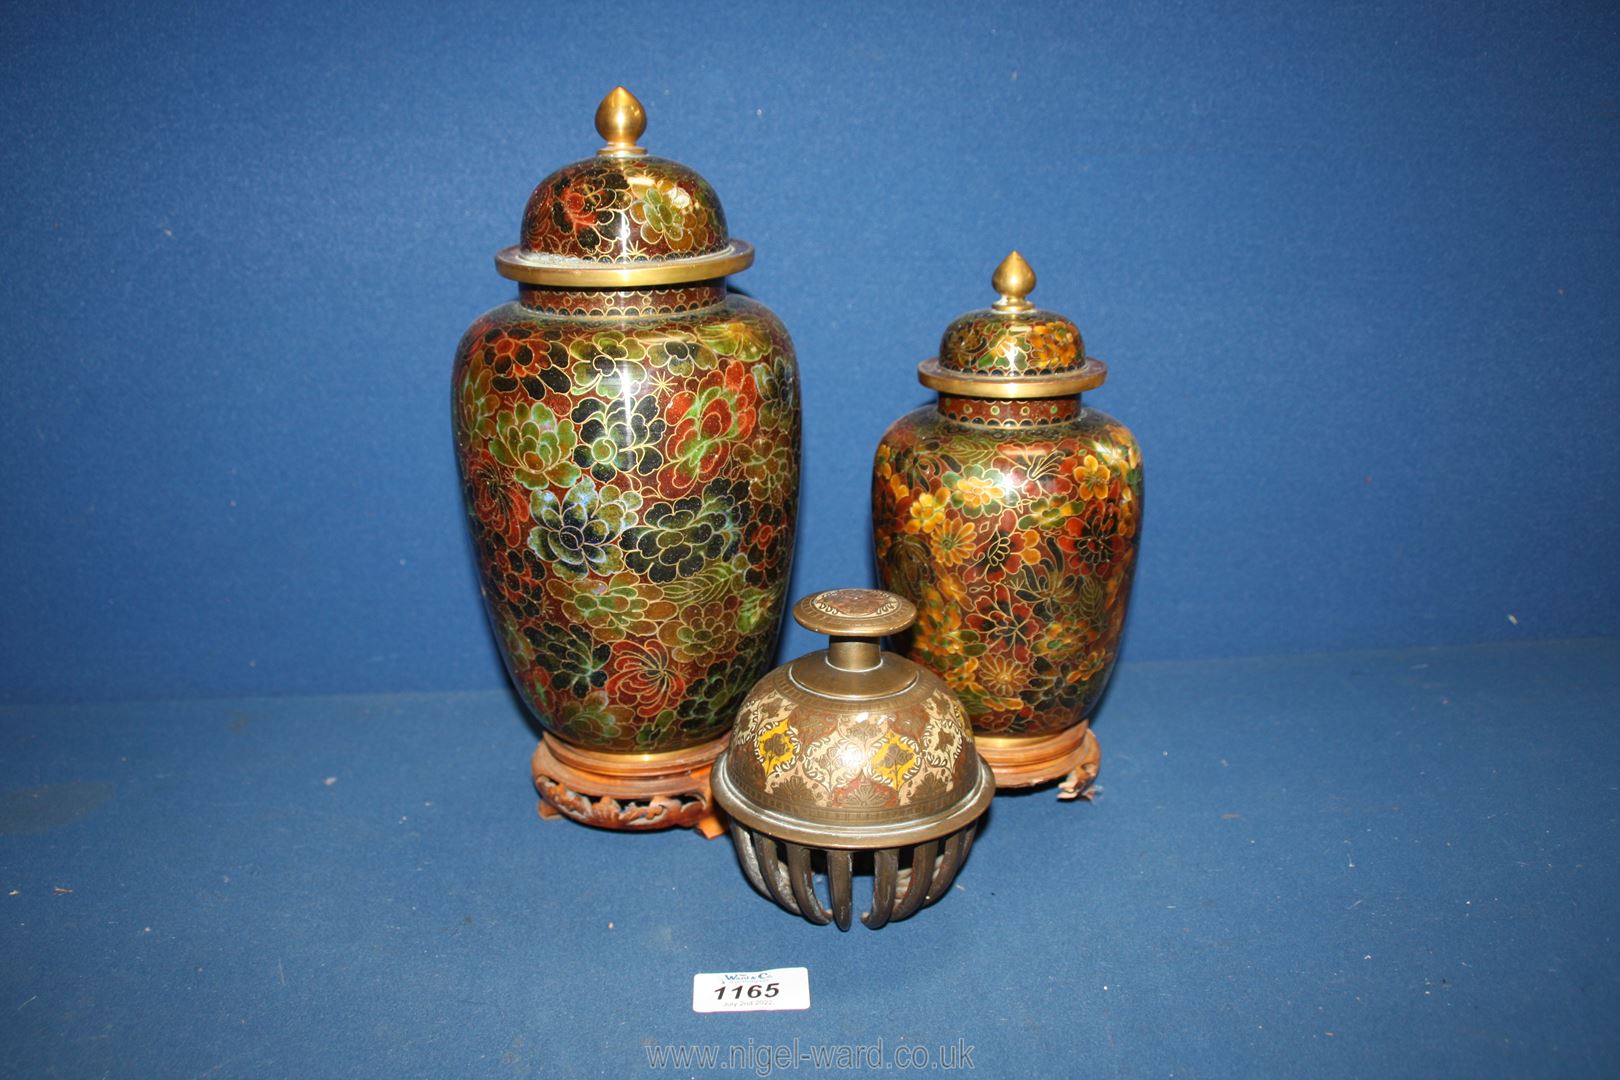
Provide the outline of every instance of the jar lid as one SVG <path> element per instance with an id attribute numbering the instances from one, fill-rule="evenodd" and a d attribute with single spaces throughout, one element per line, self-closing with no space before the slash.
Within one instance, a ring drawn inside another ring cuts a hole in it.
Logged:
<path id="1" fill-rule="evenodd" d="M 754 259 L 752 246 L 729 236 L 720 200 L 705 178 L 681 163 L 650 155 L 637 143 L 646 126 L 645 109 L 622 85 L 607 95 L 596 110 L 596 129 L 606 142 L 595 156 L 567 165 L 546 177 L 533 191 L 524 214 L 520 243 L 497 254 L 497 270 L 505 277 L 525 283 L 572 287 L 639 287 L 714 279 L 748 268 Z"/>
<path id="2" fill-rule="evenodd" d="M 941 679 L 902 656 L 880 650 L 879 637 L 906 629 L 916 618 L 915 606 L 899 596 L 878 590 L 836 589 L 802 598 L 793 609 L 795 619 L 806 628 L 832 636 L 831 648 L 811 653 L 772 671 L 753 688 L 740 710 L 729 747 L 717 762 L 711 780 L 717 802 L 740 823 L 777 838 L 823 848 L 872 849 L 922 842 L 956 831 L 982 814 L 994 792 L 994 778 L 974 748 L 970 725 L 957 697 Z"/>
<path id="3" fill-rule="evenodd" d="M 999 399 L 1016 399 L 1066 396 L 1102 385 L 1108 372 L 1103 361 L 1086 356 L 1083 338 L 1076 324 L 1061 314 L 1037 308 L 1026 299 L 1037 283 L 1035 273 L 1016 250 L 999 264 L 992 276 L 992 286 L 1001 296 L 992 306 L 966 313 L 950 323 L 943 336 L 938 357 L 920 363 L 917 376 L 923 384 L 944 393 Z"/>

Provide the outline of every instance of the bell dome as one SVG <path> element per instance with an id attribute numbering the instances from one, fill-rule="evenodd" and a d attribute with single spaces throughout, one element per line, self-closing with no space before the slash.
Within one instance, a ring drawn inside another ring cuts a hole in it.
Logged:
<path id="1" fill-rule="evenodd" d="M 876 590 L 840 589 L 805 596 L 792 611 L 805 628 L 832 636 L 831 648 L 811 653 L 766 675 L 743 703 L 723 765 L 725 789 L 735 796 L 734 816 L 764 818 L 756 823 L 777 835 L 831 838 L 850 846 L 901 842 L 896 837 L 933 833 L 974 819 L 989 797 L 968 721 L 955 694 L 933 673 L 877 646 L 878 638 L 904 630 L 915 620 L 915 606 L 897 595 Z"/>

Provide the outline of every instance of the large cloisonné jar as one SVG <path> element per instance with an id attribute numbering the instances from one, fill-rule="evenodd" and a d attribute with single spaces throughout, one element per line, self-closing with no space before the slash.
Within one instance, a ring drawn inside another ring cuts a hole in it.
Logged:
<path id="1" fill-rule="evenodd" d="M 717 835 L 707 778 L 743 695 L 770 666 L 779 632 L 794 540 L 800 456 L 800 406 L 796 361 L 787 331 L 765 306 L 727 291 L 724 276 L 752 264 L 752 248 L 729 236 L 720 202 L 708 182 L 683 164 L 648 155 L 636 142 L 646 123 L 639 101 L 618 87 L 597 110 L 597 127 L 608 143 L 596 156 L 564 167 L 542 181 L 527 203 L 520 244 L 497 255 L 498 271 L 520 283 L 518 298 L 478 318 L 459 343 L 452 379 L 455 440 L 486 605 L 510 676 L 545 732 L 532 762 L 543 813 L 626 830 L 690 824 Z"/>
<path id="2" fill-rule="evenodd" d="M 1067 317 L 1037 309 L 1025 298 L 1035 285 L 1035 275 L 1016 251 L 998 266 L 991 283 L 1002 296 L 992 307 L 958 317 L 945 332 L 938 357 L 919 365 L 919 380 L 940 393 L 937 402 L 902 417 L 885 433 L 875 456 L 873 496 L 874 534 L 882 586 L 917 603 L 918 617 L 906 655 L 941 675 L 959 696 L 973 723 L 979 751 L 993 768 L 999 787 L 1021 787 L 1061 778 L 1060 799 L 1082 795 L 1095 777 L 1100 754 L 1089 722 L 1115 662 L 1134 572 L 1142 501 L 1142 473 L 1138 445 L 1123 424 L 1081 402 L 1079 393 L 1102 384 L 1108 371 L 1101 361 L 1086 356 L 1080 331 Z"/>

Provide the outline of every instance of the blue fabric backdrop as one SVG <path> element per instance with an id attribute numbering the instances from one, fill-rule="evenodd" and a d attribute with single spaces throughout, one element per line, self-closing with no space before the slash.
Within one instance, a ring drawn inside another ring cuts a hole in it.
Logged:
<path id="1" fill-rule="evenodd" d="M 775 307 L 797 338 L 805 388 L 805 483 L 795 593 L 869 578 L 866 478 L 874 444 L 889 420 L 926 399 L 912 372 L 951 317 L 988 299 L 989 270 L 1016 245 L 1041 275 L 1037 299 L 1073 316 L 1114 375 L 1091 402 L 1129 422 L 1145 445 L 1148 521 L 1126 656 L 1140 660 L 1620 633 L 1620 374 L 1620 52 L 1613 6 L 1450 3 L 1387 6 L 1171 3 L 1124 6 L 344 5 L 298 1 L 285 4 L 6 5 L 0 42 L 0 332 L 6 383 L 0 435 L 0 607 L 6 614 L 0 701 L 498 687 L 503 679 L 480 609 L 452 468 L 447 383 L 452 347 L 468 321 L 512 292 L 491 266 L 540 176 L 596 147 L 590 117 L 601 94 L 621 81 L 647 102 L 648 145 L 707 174 L 760 260 L 734 283 Z"/>

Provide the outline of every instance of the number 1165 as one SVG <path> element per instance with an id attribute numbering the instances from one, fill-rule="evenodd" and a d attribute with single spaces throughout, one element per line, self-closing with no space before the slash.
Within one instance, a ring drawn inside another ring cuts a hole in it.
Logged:
<path id="1" fill-rule="evenodd" d="M 778 996 L 780 989 L 779 984 L 775 982 L 763 984 L 755 983 L 746 985 L 738 984 L 727 987 L 723 986 L 715 988 L 716 999 L 720 1001 L 724 1000 L 729 992 L 733 1000 L 771 998 Z"/>

